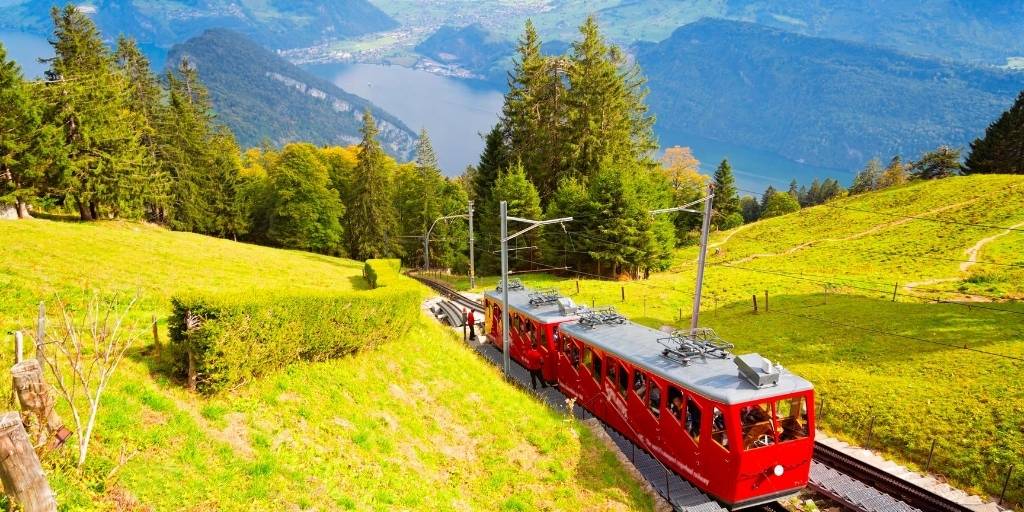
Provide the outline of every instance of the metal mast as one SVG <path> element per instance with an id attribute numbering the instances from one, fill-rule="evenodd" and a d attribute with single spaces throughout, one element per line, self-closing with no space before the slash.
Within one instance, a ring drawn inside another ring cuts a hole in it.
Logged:
<path id="1" fill-rule="evenodd" d="M 705 200 L 700 245 L 693 309 L 692 313 L 690 331 L 691 335 L 695 335 L 698 327 L 703 277 L 706 257 L 708 237 L 712 212 L 714 185 L 708 183 L 708 194 Z"/>
<path id="2" fill-rule="evenodd" d="M 448 220 L 458 218 L 471 218 L 471 214 L 460 214 L 456 215 L 449 215 L 440 217 L 434 220 L 424 237 L 424 270 L 429 269 L 429 241 L 432 231 L 439 221 Z M 470 243 L 472 247 L 472 236 L 470 236 Z M 472 203 L 470 203 L 470 213 L 472 210 Z"/>
<path id="3" fill-rule="evenodd" d="M 510 369 L 509 339 L 508 264 L 508 241 L 540 226 L 552 224 L 559 224 L 572 221 L 573 217 L 568 217 L 541 221 L 507 216 L 507 201 L 501 201 L 500 205 L 501 267 L 502 313 L 502 335 L 503 369 L 505 375 L 509 375 Z M 507 235 L 507 224 L 508 220 L 529 224 L 529 226 L 511 235 Z"/>
<path id="4" fill-rule="evenodd" d="M 469 201 L 468 206 L 469 238 L 469 271 L 470 289 L 475 288 L 475 266 L 474 243 L 474 201 Z"/>

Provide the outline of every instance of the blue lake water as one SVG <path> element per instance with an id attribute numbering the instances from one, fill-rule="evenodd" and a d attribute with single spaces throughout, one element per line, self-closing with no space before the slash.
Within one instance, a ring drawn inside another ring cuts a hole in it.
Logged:
<path id="1" fill-rule="evenodd" d="M 331 81 L 343 89 L 368 99 L 401 119 L 415 131 L 425 126 L 430 134 L 442 166 L 448 175 L 458 175 L 468 164 L 476 164 L 483 145 L 480 133 L 486 133 L 498 119 L 504 90 L 484 82 L 443 77 L 427 72 L 399 66 L 364 64 L 333 64 L 310 67 L 311 71 Z M 724 157 L 729 159 L 741 188 L 759 191 L 770 185 L 784 189 L 794 177 L 802 184 L 809 184 L 814 178 L 835 177 L 845 184 L 852 180 L 852 174 L 846 171 L 802 164 L 772 153 L 689 134 L 662 134 L 660 141 L 663 147 L 678 145 L 691 147 L 702 164 L 702 171 L 710 174 Z"/>

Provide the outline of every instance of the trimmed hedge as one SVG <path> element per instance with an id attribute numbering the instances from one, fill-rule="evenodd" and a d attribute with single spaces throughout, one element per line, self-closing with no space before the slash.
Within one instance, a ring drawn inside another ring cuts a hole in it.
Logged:
<path id="1" fill-rule="evenodd" d="M 188 376 L 190 353 L 196 377 L 196 388 L 203 393 L 213 393 L 236 388 L 261 376 L 300 360 L 319 361 L 340 357 L 366 347 L 388 342 L 403 336 L 418 318 L 422 292 L 412 281 L 408 284 L 388 267 L 377 267 L 377 282 L 395 283 L 375 290 L 339 293 L 292 292 L 283 290 L 225 294 L 189 294 L 172 297 L 173 314 L 170 320 L 170 353 L 174 359 L 174 371 L 183 378 Z M 187 318 L 195 319 L 191 329 L 187 329 Z"/>
<path id="2" fill-rule="evenodd" d="M 401 262 L 399 259 L 370 259 L 365 261 L 364 266 L 364 277 L 369 284 L 370 288 L 377 288 L 383 286 L 392 286 L 398 284 L 400 278 Z"/>

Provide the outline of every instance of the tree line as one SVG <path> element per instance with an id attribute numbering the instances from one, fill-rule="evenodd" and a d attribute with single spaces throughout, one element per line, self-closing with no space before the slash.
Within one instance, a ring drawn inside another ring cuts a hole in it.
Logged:
<path id="1" fill-rule="evenodd" d="M 266 145 L 241 152 L 232 133 L 218 121 L 197 69 L 185 59 L 159 78 L 133 40 L 119 36 L 114 49 L 107 48 L 93 22 L 78 8 L 52 9 L 54 54 L 43 81 L 27 81 L 0 44 L 0 204 L 12 204 L 21 219 L 35 212 L 70 213 L 85 221 L 105 219 L 146 220 L 178 230 L 356 258 L 405 256 L 411 260 L 423 256 L 420 236 L 440 213 L 466 209 L 467 194 L 461 186 L 441 175 L 427 132 L 420 134 L 417 161 L 400 164 L 385 153 L 379 142 L 376 122 L 368 111 L 363 114 L 362 140 L 356 147 L 318 147 L 300 142 L 276 149 Z M 469 264 L 464 252 L 465 224 L 438 225 L 432 247 L 432 264 L 463 269 Z"/>

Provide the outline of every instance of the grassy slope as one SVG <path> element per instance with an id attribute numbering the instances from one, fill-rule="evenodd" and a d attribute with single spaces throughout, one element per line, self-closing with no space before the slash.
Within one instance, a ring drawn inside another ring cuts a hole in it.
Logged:
<path id="1" fill-rule="evenodd" d="M 47 462 L 60 503 L 71 511 L 149 506 L 157 510 L 358 509 L 476 510 L 481 509 L 650 509 L 652 505 L 610 453 L 584 428 L 557 415 L 509 385 L 448 332 L 426 320 L 401 341 L 339 361 L 298 364 L 229 396 L 203 398 L 187 393 L 157 370 L 157 364 L 137 350 L 125 361 L 104 400 L 103 413 L 84 471 L 73 470 L 57 457 Z M 85 224 L 23 221 L 0 223 L 0 316 L 3 329 L 31 327 L 36 302 L 56 294 L 76 302 L 84 296 L 83 285 L 105 292 L 139 290 L 142 298 L 135 317 L 167 316 L 169 295 L 181 289 L 264 288 L 280 287 L 344 290 L 365 288 L 359 263 L 297 252 L 268 249 L 133 224 L 109 223 Z M 5 342 L 3 358 L 10 359 L 10 349 Z"/>
<path id="2" fill-rule="evenodd" d="M 994 176 L 950 179 L 913 185 L 853 198 L 714 235 L 705 282 L 702 321 L 736 344 L 738 352 L 757 351 L 812 380 L 827 403 L 822 427 L 856 442 L 880 446 L 894 457 L 924 466 L 932 438 L 937 440 L 934 469 L 962 484 L 998 495 L 1007 466 L 1024 461 L 1024 362 L 870 332 L 874 329 L 1024 358 L 1024 315 L 937 303 L 927 298 L 965 299 L 964 294 L 1024 297 L 1024 268 L 991 263 L 1024 265 L 1024 232 L 1013 232 L 994 240 L 979 252 L 980 263 L 961 273 L 959 260 L 968 259 L 964 251 L 978 241 L 1003 230 L 902 219 L 838 207 L 1008 227 L 1024 221 L 1024 177 Z M 635 319 L 656 327 L 667 324 L 688 325 L 692 299 L 696 249 L 681 250 L 674 268 L 645 282 L 625 283 L 585 280 L 576 301 L 582 303 L 612 304 Z M 529 274 L 523 279 L 576 294 L 576 282 Z M 757 294 L 762 304 L 765 289 L 770 293 L 770 312 L 752 313 L 751 295 Z M 1024 480 L 1018 471 L 1009 491 L 1017 502 L 1024 499 Z M 1024 313 L 1024 304 L 1017 302 L 977 304 Z M 935 279 L 951 280 L 909 289 L 904 284 Z M 828 281 L 834 285 L 825 305 L 824 284 L 813 281 Z M 896 282 L 901 283 L 897 302 L 892 302 L 892 292 Z M 854 326 L 850 327 L 821 323 L 821 318 Z M 627 302 L 620 302 L 620 287 L 625 285 Z M 929 256 L 925 258 L 900 256 L 895 253 Z M 873 433 L 866 431 L 874 416 Z"/>

